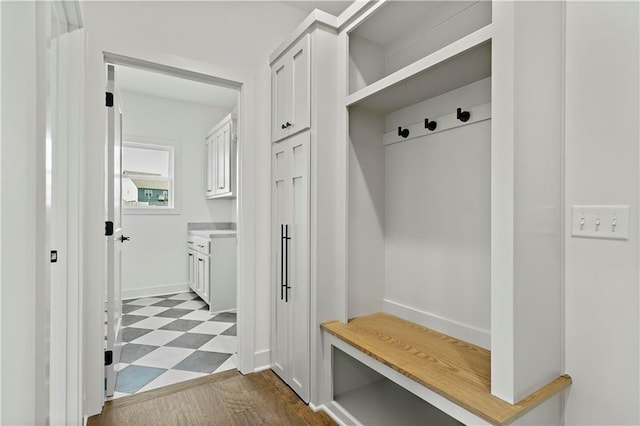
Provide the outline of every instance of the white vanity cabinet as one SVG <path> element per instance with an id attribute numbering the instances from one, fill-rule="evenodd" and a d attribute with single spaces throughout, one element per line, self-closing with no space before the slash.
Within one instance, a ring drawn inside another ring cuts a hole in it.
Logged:
<path id="1" fill-rule="evenodd" d="M 216 198 L 233 197 L 235 192 L 236 134 L 236 120 L 234 114 L 230 114 L 212 128 L 205 142 L 206 150 L 206 186 L 205 196 L 209 199 Z"/>
<path id="2" fill-rule="evenodd" d="M 272 97 L 272 141 L 275 142 L 309 128 L 311 124 L 311 59 L 310 50 L 311 36 L 307 34 L 271 65 Z"/>
<path id="3" fill-rule="evenodd" d="M 187 241 L 188 268 L 189 274 L 189 286 L 204 302 L 209 303 L 209 294 L 210 290 L 209 279 L 210 250 L 211 244 L 209 239 L 195 236 L 190 236 Z"/>
<path id="4" fill-rule="evenodd" d="M 188 280 L 189 287 L 208 305 L 211 313 L 221 312 L 236 309 L 236 231 L 204 230 L 206 231 L 190 231 L 187 240 Z"/>

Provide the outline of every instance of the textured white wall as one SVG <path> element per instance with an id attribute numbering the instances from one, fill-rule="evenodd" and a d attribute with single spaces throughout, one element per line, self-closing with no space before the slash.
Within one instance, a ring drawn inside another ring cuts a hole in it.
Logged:
<path id="1" fill-rule="evenodd" d="M 1 220 L 0 249 L 2 253 L 1 264 L 0 308 L 2 328 L 0 332 L 2 381 L 0 389 L 2 413 L 0 424 L 36 424 L 38 417 L 36 395 L 36 366 L 38 341 L 43 335 L 36 336 L 37 322 L 35 309 L 26 309 L 17 301 L 24 301 L 32 306 L 36 303 L 37 293 L 36 256 L 37 219 L 36 202 L 36 169 L 33 165 L 36 159 L 38 130 L 36 123 L 36 58 L 33 53 L 36 48 L 36 5 L 31 2 L 1 2 L 0 7 L 2 18 L 0 25 L 3 40 L 0 64 L 2 95 L 1 115 L 2 129 L 0 140 L 1 172 Z"/>
<path id="2" fill-rule="evenodd" d="M 630 204 L 631 217 L 629 242 L 572 238 L 567 235 L 566 244 L 566 370 L 574 379 L 566 401 L 566 425 L 627 425 L 640 423 L 640 387 L 639 374 L 640 352 L 639 289 L 638 196 L 640 188 L 638 171 L 639 151 L 639 6 L 637 2 L 567 2 L 566 75 L 566 208 L 568 225 L 571 204 Z"/>
<path id="3" fill-rule="evenodd" d="M 160 140 L 162 144 L 171 143 L 176 149 L 175 164 L 176 174 L 175 183 L 178 214 L 127 214 L 123 214 L 123 233 L 132 239 L 123 246 L 122 288 L 124 297 L 141 293 L 154 294 L 173 290 L 167 286 L 184 286 L 187 281 L 186 248 L 187 222 L 223 222 L 234 221 L 231 215 L 234 200 L 205 200 L 205 149 L 204 140 L 209 129 L 229 112 L 223 109 L 132 92 L 124 91 L 122 97 L 124 101 L 123 126 L 123 140 L 144 141 Z"/>

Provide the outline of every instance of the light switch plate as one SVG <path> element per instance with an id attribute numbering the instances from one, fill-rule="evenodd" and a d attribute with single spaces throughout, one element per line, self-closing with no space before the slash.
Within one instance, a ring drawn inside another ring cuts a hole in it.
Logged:
<path id="1" fill-rule="evenodd" d="M 595 238 L 625 240 L 629 239 L 629 205 L 574 205 L 572 208 L 571 228 L 573 237 Z"/>

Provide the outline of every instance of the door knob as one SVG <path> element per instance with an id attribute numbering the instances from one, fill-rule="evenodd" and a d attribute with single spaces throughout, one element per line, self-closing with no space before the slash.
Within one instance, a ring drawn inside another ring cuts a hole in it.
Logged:
<path id="1" fill-rule="evenodd" d="M 130 237 L 122 235 L 121 235 L 119 239 L 120 239 L 121 242 L 129 241 L 130 239 Z"/>

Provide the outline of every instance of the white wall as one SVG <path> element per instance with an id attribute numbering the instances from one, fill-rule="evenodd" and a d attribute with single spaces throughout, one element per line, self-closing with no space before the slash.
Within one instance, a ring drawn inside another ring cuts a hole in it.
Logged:
<path id="1" fill-rule="evenodd" d="M 123 233 L 132 239 L 123 246 L 123 259 L 122 282 L 123 297 L 134 297 L 187 290 L 186 237 L 188 222 L 236 222 L 231 210 L 236 199 L 205 200 L 205 147 L 204 140 L 209 130 L 230 111 L 205 105 L 174 100 L 123 90 L 123 141 L 147 141 L 174 146 L 176 209 L 177 214 L 127 214 L 125 208 L 123 216 Z"/>
<path id="2" fill-rule="evenodd" d="M 572 204 L 630 204 L 631 217 L 629 241 L 590 240 L 566 237 L 566 371 L 574 378 L 566 402 L 566 425 L 627 425 L 640 423 L 640 350 L 639 291 L 638 196 L 640 188 L 638 180 L 639 140 L 639 7 L 637 2 L 567 2 L 566 72 L 566 208 L 568 225 Z"/>
<path id="3" fill-rule="evenodd" d="M 245 98 L 239 108 L 246 125 L 240 130 L 245 146 L 239 161 L 244 179 L 241 183 L 244 193 L 239 196 L 238 222 L 248 219 L 250 223 L 238 233 L 238 262 L 248 266 L 238 270 L 238 282 L 247 282 L 247 289 L 240 288 L 240 303 L 247 303 L 257 315 L 251 318 L 247 312 L 239 312 L 239 332 L 249 337 L 250 342 L 240 341 L 239 351 L 250 354 L 261 352 L 260 348 L 268 348 L 270 308 L 268 299 L 258 299 L 258 294 L 268 294 L 270 253 L 255 248 L 268 246 L 269 233 L 257 231 L 270 229 L 269 198 L 257 195 L 255 188 L 270 180 L 270 151 L 253 149 L 270 144 L 269 85 L 267 57 L 307 15 L 303 12 L 279 2 L 87 2 L 83 3 L 85 23 L 89 39 L 90 77 L 87 83 L 88 97 L 88 140 L 99 139 L 104 133 L 102 102 L 104 95 L 103 73 L 100 69 L 101 52 L 106 51 L 241 82 Z M 99 358 L 95 342 L 100 333 L 100 317 L 89 313 L 87 320 L 89 331 L 85 346 L 87 389 L 85 413 L 91 414 L 99 411 L 101 403 L 100 377 L 102 368 L 91 360 Z M 87 195 L 87 223 L 98 223 L 103 219 L 100 212 L 104 197 L 100 187 L 102 180 L 100 169 L 103 154 L 94 143 L 87 151 L 88 181 L 98 190 Z M 92 254 L 87 263 L 93 282 L 103 282 L 101 258 L 102 239 L 96 234 L 87 243 L 87 248 Z M 240 369 L 245 372 L 253 370 L 261 360 L 268 360 L 268 351 L 258 356 L 240 360 Z M 87 306 L 98 306 L 101 295 L 97 287 L 85 293 Z M 246 315 L 253 323 L 245 329 L 241 327 Z"/>
<path id="4" fill-rule="evenodd" d="M 0 28 L 2 32 L 1 68 L 2 106 L 0 148 L 1 166 L 1 232 L 0 249 L 2 253 L 0 282 L 1 318 L 2 328 L 0 332 L 2 357 L 0 366 L 2 373 L 0 405 L 2 409 L 1 424 L 27 425 L 36 423 L 36 313 L 34 309 L 26 309 L 22 302 L 33 305 L 36 300 L 36 168 L 26 166 L 34 164 L 36 157 L 36 57 L 33 53 L 36 48 L 36 8 L 34 3 L 1 2 L 0 7 L 2 18 Z"/>

